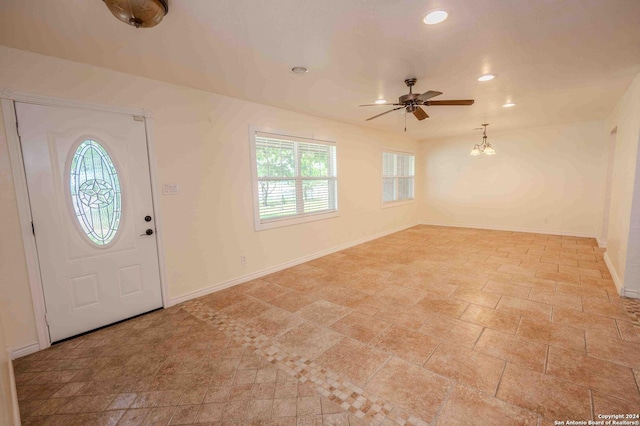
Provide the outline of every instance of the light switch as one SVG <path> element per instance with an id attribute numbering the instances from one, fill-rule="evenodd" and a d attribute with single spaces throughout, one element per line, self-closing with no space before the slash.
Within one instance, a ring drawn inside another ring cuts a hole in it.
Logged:
<path id="1" fill-rule="evenodd" d="M 163 184 L 163 192 L 162 190 L 163 195 L 176 195 L 180 193 L 180 190 L 179 185 L 175 184 Z"/>

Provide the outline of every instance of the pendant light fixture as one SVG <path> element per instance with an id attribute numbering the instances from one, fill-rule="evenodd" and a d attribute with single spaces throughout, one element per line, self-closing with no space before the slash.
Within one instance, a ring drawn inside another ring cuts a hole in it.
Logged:
<path id="1" fill-rule="evenodd" d="M 482 124 L 483 134 L 483 139 L 481 144 L 475 144 L 470 154 L 472 156 L 477 156 L 481 154 L 488 155 L 495 155 L 496 151 L 491 144 L 487 142 L 486 127 L 490 124 Z"/>
<path id="2" fill-rule="evenodd" d="M 118 19 L 137 28 L 148 28 L 153 27 L 160 23 L 165 15 L 168 13 L 168 0 L 104 0 L 104 2 L 114 16 Z"/>

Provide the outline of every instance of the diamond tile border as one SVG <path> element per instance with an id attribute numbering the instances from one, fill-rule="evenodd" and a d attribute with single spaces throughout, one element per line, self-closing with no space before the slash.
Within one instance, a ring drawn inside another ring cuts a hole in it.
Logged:
<path id="1" fill-rule="evenodd" d="M 625 308 L 631 317 L 635 326 L 640 326 L 640 299 L 627 298 L 623 298 L 623 303 Z"/>
<path id="2" fill-rule="evenodd" d="M 427 426 L 426 422 L 382 399 L 370 394 L 332 371 L 324 368 L 318 364 L 294 353 L 290 353 L 270 341 L 268 337 L 254 331 L 249 327 L 218 312 L 209 306 L 196 300 L 192 300 L 181 304 L 185 310 L 198 319 L 219 329 L 244 346 L 251 349 L 258 355 L 266 359 L 271 363 L 303 383 L 308 382 L 315 384 L 318 392 L 337 404 L 346 411 L 360 419 L 374 425 L 406 425 Z"/>

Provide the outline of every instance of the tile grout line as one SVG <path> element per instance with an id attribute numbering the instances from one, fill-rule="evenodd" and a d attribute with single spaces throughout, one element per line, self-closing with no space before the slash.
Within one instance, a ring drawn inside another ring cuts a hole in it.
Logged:
<path id="1" fill-rule="evenodd" d="M 437 422 L 439 416 L 448 402 L 448 401 L 453 393 L 457 385 L 457 381 L 451 379 L 451 383 L 447 394 L 443 401 L 442 405 L 440 406 L 430 424 L 430 425 L 435 426 Z"/>
<path id="2" fill-rule="evenodd" d="M 622 367 L 629 369 L 633 372 L 634 368 L 627 365 L 621 363 L 616 360 L 612 360 L 610 359 L 604 358 L 587 353 L 583 354 L 582 355 L 598 360 L 602 361 Z M 568 350 L 564 348 L 559 346 L 558 346 L 559 349 Z M 625 398 L 619 397 L 623 400 Z M 640 382 L 639 385 L 640 387 Z"/>
<path id="3" fill-rule="evenodd" d="M 477 344 L 481 338 L 487 328 L 488 327 L 483 327 L 483 330 L 482 328 L 481 332 L 471 348 L 473 350 L 475 350 L 475 348 L 477 345 Z"/>
<path id="4" fill-rule="evenodd" d="M 441 346 L 442 342 L 439 342 L 436 346 L 430 353 L 428 357 L 425 361 L 421 366 L 423 368 L 427 369 L 426 366 L 426 365 L 431 358 L 435 353 L 437 349 Z"/>
<path id="5" fill-rule="evenodd" d="M 388 323 L 388 325 L 378 333 L 371 339 L 367 342 L 366 343 L 367 345 L 371 345 L 371 347 L 375 348 L 378 346 L 372 344 L 376 339 L 382 335 L 394 325 L 394 324 L 388 321 L 384 320 L 382 320 Z"/>
<path id="6" fill-rule="evenodd" d="M 545 358 L 543 370 L 543 374 L 547 374 L 548 361 L 550 349 L 550 345 L 546 344 Z"/>
<path id="7" fill-rule="evenodd" d="M 438 343 L 431 353 L 430 352 L 429 356 L 422 365 L 422 368 L 424 368 L 428 370 L 434 372 L 431 370 L 427 369 L 426 365 L 429 361 L 435 352 L 439 349 L 443 342 L 438 342 Z M 433 373 L 440 375 L 439 373 Z M 447 376 L 443 376 L 441 377 L 445 377 Z"/>
<path id="8" fill-rule="evenodd" d="M 635 382 L 636 380 L 636 385 L 638 389 L 639 393 L 640 391 L 640 375 L 636 375 L 633 371 L 633 368 L 632 371 L 634 378 Z"/>
<path id="9" fill-rule="evenodd" d="M 515 331 L 514 336 L 518 336 L 518 332 L 521 326 L 522 320 L 525 317 L 521 315 L 518 319 L 518 324 Z"/>
<path id="10" fill-rule="evenodd" d="M 364 383 L 364 388 L 368 384 L 372 377 L 376 374 L 383 368 L 387 365 L 392 358 L 394 358 L 394 354 L 390 354 L 388 358 L 366 379 Z"/>
<path id="11" fill-rule="evenodd" d="M 492 396 L 496 398 L 497 398 L 498 391 L 502 380 L 505 373 L 508 362 L 508 361 L 505 360 L 502 372 L 494 393 Z"/>

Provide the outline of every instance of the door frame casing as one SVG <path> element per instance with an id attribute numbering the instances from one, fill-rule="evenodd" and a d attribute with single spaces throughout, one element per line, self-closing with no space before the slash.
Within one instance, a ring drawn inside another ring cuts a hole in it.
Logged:
<path id="1" fill-rule="evenodd" d="M 117 107 L 32 94 L 21 92 L 16 92 L 6 88 L 0 88 L 0 100 L 8 147 L 12 178 L 13 179 L 30 289 L 36 326 L 39 350 L 43 350 L 51 346 L 51 342 L 45 315 L 46 309 L 35 237 L 32 230 L 31 204 L 29 199 L 28 190 L 16 115 L 15 102 L 29 103 L 44 106 L 74 108 L 144 117 L 147 150 L 148 156 L 153 209 L 154 211 L 156 231 L 162 230 L 162 219 L 160 207 L 160 185 L 157 180 L 158 175 L 157 160 L 153 142 L 153 116 L 150 110 Z M 168 307 L 167 275 L 162 238 L 156 238 L 160 282 L 163 307 Z"/>

